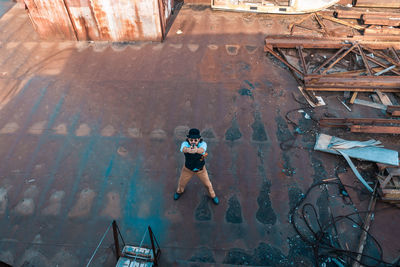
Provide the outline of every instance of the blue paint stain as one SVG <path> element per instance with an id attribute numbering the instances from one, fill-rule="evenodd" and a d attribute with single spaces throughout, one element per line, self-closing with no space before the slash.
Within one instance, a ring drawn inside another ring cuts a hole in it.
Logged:
<path id="1" fill-rule="evenodd" d="M 252 83 L 247 80 L 244 80 L 244 81 L 252 90 L 256 88 L 255 87 Z"/>
<path id="2" fill-rule="evenodd" d="M 18 136 L 17 138 L 11 147 L 8 153 L 3 162 L 2 168 L 3 170 L 4 166 L 7 166 L 9 159 L 12 158 L 14 152 L 17 145 L 18 145 L 22 138 L 25 130 L 26 130 L 29 124 L 31 123 L 33 116 L 40 106 L 41 103 L 47 91 L 49 85 L 41 89 L 40 95 L 37 99 L 33 107 L 30 112 L 28 117 L 24 125 L 24 128 Z"/>
<path id="3" fill-rule="evenodd" d="M 40 210 L 44 203 L 48 192 L 52 186 L 54 182 L 55 178 L 55 176 L 61 164 L 64 159 L 65 150 L 71 145 L 67 135 L 66 137 L 65 135 L 65 139 L 62 145 L 57 154 L 56 158 L 55 163 L 52 168 L 49 178 L 46 183 L 43 190 L 38 203 L 38 210 Z M 79 114 L 80 113 L 76 114 L 72 117 L 72 123 L 68 134 L 71 135 L 76 127 L 79 119 Z"/>
<path id="4" fill-rule="evenodd" d="M 80 158 L 78 168 L 78 172 L 72 187 L 71 194 L 67 207 L 68 211 L 72 205 L 73 200 L 74 202 L 74 197 L 78 189 L 83 172 L 84 171 L 87 164 L 96 144 L 98 140 L 98 136 L 91 136 L 88 144 L 85 148 L 83 155 Z"/>
<path id="5" fill-rule="evenodd" d="M 42 145 L 46 142 L 49 135 L 49 131 L 45 131 L 45 133 L 41 135 L 38 143 L 31 157 L 30 163 L 29 163 L 27 168 L 26 169 L 26 173 L 30 173 L 32 169 L 34 163 L 40 150 Z M 49 120 L 47 124 L 46 129 L 51 129 L 59 113 L 64 102 L 65 97 L 66 93 L 64 93 L 60 98 L 59 102 L 58 102 L 50 116 Z"/>
<path id="6" fill-rule="evenodd" d="M 7 11 L 13 7 L 15 3 L 10 0 L 0 0 L 0 17 L 2 17 L 6 12 L 7 14 Z"/>
<path id="7" fill-rule="evenodd" d="M 141 172 L 143 165 L 143 160 L 141 155 L 139 154 L 138 158 L 135 163 L 133 172 L 129 180 L 129 185 L 124 195 L 126 196 L 121 225 L 122 231 L 124 235 L 129 242 L 140 242 L 142 236 L 148 226 L 151 226 L 158 240 L 162 239 L 162 235 L 164 234 L 165 225 L 165 221 L 162 220 L 162 212 L 160 203 L 164 203 L 161 187 L 156 185 L 152 186 L 148 181 L 149 178 L 144 176 Z M 141 214 L 143 206 L 148 205 L 146 214 Z"/>
<path id="8" fill-rule="evenodd" d="M 107 178 L 110 174 L 112 169 L 115 156 L 115 155 L 114 153 L 110 161 L 106 171 L 105 174 L 105 178 Z"/>

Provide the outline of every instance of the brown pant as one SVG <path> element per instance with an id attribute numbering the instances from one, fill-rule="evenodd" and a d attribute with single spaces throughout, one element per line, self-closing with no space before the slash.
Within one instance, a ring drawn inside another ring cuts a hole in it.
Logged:
<path id="1" fill-rule="evenodd" d="M 197 172 L 194 172 L 183 166 L 179 180 L 178 184 L 177 193 L 183 193 L 185 188 L 185 187 L 190 180 L 193 176 L 193 175 L 197 175 L 201 181 L 205 186 L 208 190 L 209 194 L 211 198 L 214 198 L 216 195 L 214 191 L 205 166 L 204 166 L 202 170 Z"/>

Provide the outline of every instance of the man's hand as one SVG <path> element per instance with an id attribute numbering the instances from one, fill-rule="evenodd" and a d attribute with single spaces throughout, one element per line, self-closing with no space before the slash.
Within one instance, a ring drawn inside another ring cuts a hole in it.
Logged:
<path id="1" fill-rule="evenodd" d="M 194 154 L 197 153 L 198 149 L 197 147 L 192 147 L 194 148 L 190 147 L 185 147 L 183 150 L 184 153 Z"/>

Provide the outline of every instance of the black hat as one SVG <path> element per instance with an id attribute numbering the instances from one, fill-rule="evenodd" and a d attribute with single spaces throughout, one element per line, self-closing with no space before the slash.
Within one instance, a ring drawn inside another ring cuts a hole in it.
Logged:
<path id="1" fill-rule="evenodd" d="M 202 137 L 200 135 L 200 131 L 198 129 L 194 128 L 193 128 L 189 130 L 189 134 L 186 136 L 189 138 L 198 138 Z"/>

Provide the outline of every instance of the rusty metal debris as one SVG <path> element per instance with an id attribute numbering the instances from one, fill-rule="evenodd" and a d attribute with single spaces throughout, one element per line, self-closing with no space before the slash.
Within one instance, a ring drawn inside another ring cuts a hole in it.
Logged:
<path id="1" fill-rule="evenodd" d="M 386 167 L 377 175 L 377 179 L 378 179 L 380 186 L 380 188 L 379 192 L 383 201 L 391 202 L 400 203 L 400 168 Z"/>
<path id="2" fill-rule="evenodd" d="M 301 42 L 293 43 L 293 38 L 289 37 L 285 39 L 281 37 L 278 38 L 268 37 L 265 40 L 265 51 L 271 54 L 278 59 L 297 75 L 302 81 L 306 90 L 321 91 L 343 91 L 374 92 L 378 87 L 381 92 L 400 92 L 400 62 L 390 57 L 385 51 L 391 48 L 386 46 L 386 50 L 375 50 L 367 46 L 363 46 L 357 42 L 343 44 L 339 47 L 339 43 L 331 43 L 327 40 L 308 38 L 307 43 Z M 297 60 L 289 62 L 286 58 L 281 47 L 288 48 L 295 48 L 298 52 L 296 56 L 292 52 L 291 57 L 297 56 Z M 317 61 L 314 56 L 315 52 L 313 51 L 304 52 L 304 47 L 311 48 L 311 47 L 318 48 L 318 52 L 322 55 L 324 48 L 326 52 L 322 58 L 328 58 L 323 61 Z M 332 52 L 334 48 L 338 51 Z"/>

